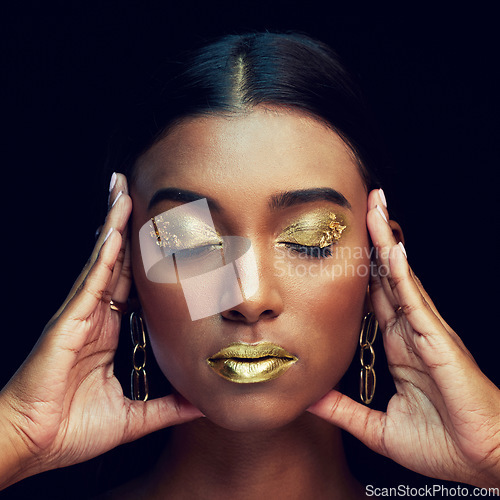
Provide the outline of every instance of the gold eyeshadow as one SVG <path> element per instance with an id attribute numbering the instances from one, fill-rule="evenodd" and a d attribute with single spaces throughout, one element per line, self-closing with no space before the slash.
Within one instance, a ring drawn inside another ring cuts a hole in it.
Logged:
<path id="1" fill-rule="evenodd" d="M 277 238 L 278 243 L 290 243 L 299 245 L 323 248 L 327 247 L 340 240 L 345 229 L 346 231 L 347 225 L 343 216 L 332 212 L 323 210 L 309 213 L 301 217 L 297 221 L 285 228 Z"/>
<path id="2" fill-rule="evenodd" d="M 158 246 L 168 248 L 172 251 L 207 245 L 221 245 L 223 241 L 220 235 L 208 224 L 196 217 L 180 217 L 174 220 L 166 220 L 162 214 L 151 218 L 152 228 L 150 232 L 150 236 L 155 239 Z"/>
<path id="3" fill-rule="evenodd" d="M 209 245 L 223 245 L 223 240 L 219 233 L 210 225 L 200 218 L 189 215 L 172 219 L 165 217 L 162 213 L 150 219 L 149 234 L 155 241 L 158 246 L 168 249 L 170 253 L 181 250 Z M 281 231 L 276 240 L 280 245 L 289 243 L 302 246 L 324 248 L 328 247 L 340 240 L 348 226 L 342 214 L 336 214 L 330 210 L 316 210 L 302 216 Z"/>

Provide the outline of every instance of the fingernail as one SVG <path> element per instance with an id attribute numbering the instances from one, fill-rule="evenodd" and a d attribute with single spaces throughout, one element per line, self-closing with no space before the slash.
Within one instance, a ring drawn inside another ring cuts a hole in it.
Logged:
<path id="1" fill-rule="evenodd" d="M 108 231 L 104 239 L 103 244 L 104 244 L 114 230 L 114 229 L 112 226 Z"/>
<path id="2" fill-rule="evenodd" d="M 116 183 L 117 179 L 117 177 L 116 172 L 112 172 L 114 173 L 112 174 L 109 186 L 109 192 L 111 192 Z"/>
<path id="3" fill-rule="evenodd" d="M 388 222 L 387 218 L 382 208 L 378 205 L 376 205 L 376 208 L 382 217 L 385 221 L 387 224 Z"/>
<path id="4" fill-rule="evenodd" d="M 111 208 L 114 206 L 123 193 L 123 191 L 119 191 L 119 192 L 116 197 L 111 206 Z"/>
<path id="5" fill-rule="evenodd" d="M 382 188 L 380 188 L 379 191 L 379 196 L 384 206 L 387 208 L 387 201 L 385 195 L 385 194 Z"/>
<path id="6" fill-rule="evenodd" d="M 404 246 L 402 242 L 399 242 L 398 245 L 400 248 L 405 257 L 407 257 L 407 254 Z"/>

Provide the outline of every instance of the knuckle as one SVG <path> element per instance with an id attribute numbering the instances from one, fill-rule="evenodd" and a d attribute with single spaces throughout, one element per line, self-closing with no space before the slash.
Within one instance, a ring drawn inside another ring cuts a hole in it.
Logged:
<path id="1" fill-rule="evenodd" d="M 404 280 L 404 277 L 390 275 L 387 279 L 390 286 L 391 290 L 393 290 L 399 286 Z"/>
<path id="2" fill-rule="evenodd" d="M 399 319 L 398 315 L 395 314 L 385 320 L 385 322 L 381 322 L 380 326 L 383 332 L 387 332 L 392 330 L 396 325 L 397 324 Z"/>
<path id="3" fill-rule="evenodd" d="M 420 296 L 418 299 L 413 302 L 409 302 L 402 304 L 401 305 L 402 311 L 404 315 L 409 315 L 415 312 L 416 311 L 429 309 L 429 304 L 425 301 L 424 297 Z"/>
<path id="4" fill-rule="evenodd" d="M 121 270 L 121 275 L 127 279 L 132 279 L 132 269 L 130 265 L 131 264 L 124 263 Z"/>
<path id="5" fill-rule="evenodd" d="M 96 260 L 95 265 L 98 266 L 102 267 L 107 271 L 111 273 L 112 273 L 115 265 L 115 261 L 111 262 L 104 258 L 102 254 L 100 252 Z"/>
<path id="6" fill-rule="evenodd" d="M 126 258 L 126 250 L 123 246 L 122 248 L 120 248 L 116 261 L 116 262 L 120 264 L 125 265 Z"/>
<path id="7" fill-rule="evenodd" d="M 410 304 L 405 304 L 401 305 L 403 315 L 408 316 L 406 315 L 410 315 L 420 308 L 418 307 L 417 306 L 417 305 L 409 303 Z"/>
<path id="8" fill-rule="evenodd" d="M 84 293 L 99 301 L 103 299 L 105 293 L 105 289 L 95 289 L 91 286 L 88 284 L 84 284 L 82 291 Z"/>
<path id="9" fill-rule="evenodd" d="M 372 272 L 369 285 L 372 290 L 378 290 L 383 287 L 382 286 L 381 279 L 379 275 L 377 274 L 373 274 Z"/>

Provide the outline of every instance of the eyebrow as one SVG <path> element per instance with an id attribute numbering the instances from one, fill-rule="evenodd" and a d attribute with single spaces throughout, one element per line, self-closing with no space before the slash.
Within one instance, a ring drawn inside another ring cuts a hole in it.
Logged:
<path id="1" fill-rule="evenodd" d="M 271 209 L 276 210 L 290 207 L 299 204 L 320 201 L 325 201 L 332 202 L 340 206 L 351 210 L 351 205 L 344 195 L 332 188 L 312 188 L 310 189 L 287 191 L 281 192 L 272 196 L 269 205 Z"/>
<path id="2" fill-rule="evenodd" d="M 277 210 L 287 208 L 295 205 L 319 201 L 328 201 L 351 210 L 351 206 L 347 199 L 337 190 L 330 188 L 313 188 L 308 189 L 289 191 L 285 191 L 272 195 L 268 206 L 273 210 Z M 153 196 L 148 205 L 148 210 L 151 210 L 154 206 L 162 201 L 178 201 L 186 203 L 206 198 L 209 206 L 215 210 L 221 212 L 221 207 L 214 199 L 196 192 L 173 187 L 159 189 Z"/>
<path id="3" fill-rule="evenodd" d="M 148 210 L 151 210 L 154 206 L 162 201 L 178 201 L 186 203 L 191 202 L 205 198 L 210 208 L 212 208 L 217 211 L 221 211 L 220 205 L 213 199 L 209 197 L 193 191 L 172 187 L 168 188 L 163 188 L 155 192 L 148 205 Z"/>

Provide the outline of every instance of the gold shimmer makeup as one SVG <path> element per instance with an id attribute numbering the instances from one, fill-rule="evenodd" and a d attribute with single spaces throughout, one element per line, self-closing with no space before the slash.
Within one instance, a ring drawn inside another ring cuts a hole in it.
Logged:
<path id="1" fill-rule="evenodd" d="M 161 247 L 167 248 L 172 252 L 183 249 L 213 244 L 213 245 L 222 244 L 222 239 L 214 229 L 213 227 L 196 217 L 187 215 L 182 218 L 173 219 L 168 220 L 165 212 L 151 219 L 152 230 L 150 230 L 150 236 L 156 240 L 156 244 Z"/>
<path id="2" fill-rule="evenodd" d="M 139 240 L 145 275 L 151 282 L 163 284 L 180 284 L 186 301 L 186 306 L 193 321 L 214 315 L 234 307 L 257 292 L 259 285 L 259 278 L 256 260 L 250 239 L 238 236 L 221 236 L 215 228 L 206 199 L 204 198 L 177 206 L 149 219 L 139 230 Z"/>
<path id="3" fill-rule="evenodd" d="M 281 347 L 273 343 L 265 342 L 257 344 L 234 343 L 222 349 L 206 360 L 209 366 L 220 376 L 229 381 L 236 383 L 254 383 L 263 382 L 277 378 L 288 370 L 298 359 Z"/>
<path id="4" fill-rule="evenodd" d="M 323 210 L 309 213 L 300 218 L 298 221 L 285 228 L 278 237 L 279 243 L 290 243 L 305 246 L 325 248 L 340 240 L 344 231 L 347 227 L 343 217 L 332 212 Z"/>
<path id="5" fill-rule="evenodd" d="M 142 258 L 146 275 L 149 280 L 159 283 L 177 283 L 182 274 L 184 278 L 204 273 L 222 265 L 222 258 L 221 251 L 223 241 L 221 236 L 216 232 L 205 198 L 175 207 L 151 218 L 142 226 L 139 232 L 139 239 Z"/>

